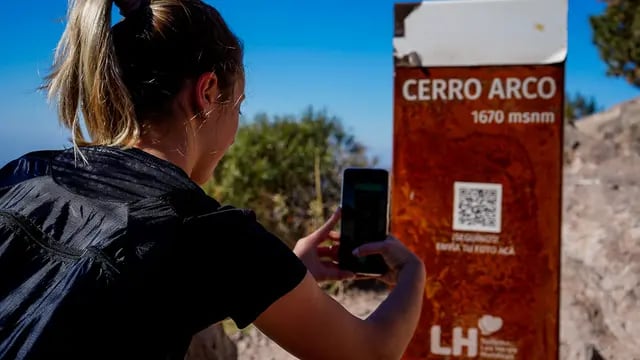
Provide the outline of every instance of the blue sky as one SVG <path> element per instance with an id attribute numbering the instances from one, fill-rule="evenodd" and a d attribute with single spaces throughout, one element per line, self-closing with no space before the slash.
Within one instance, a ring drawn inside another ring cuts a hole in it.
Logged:
<path id="1" fill-rule="evenodd" d="M 276 1 L 208 1 L 220 11 L 234 31 L 242 38 L 246 48 L 247 98 L 243 111 L 250 117 L 256 112 L 265 111 L 271 114 L 298 113 L 308 105 L 325 109 L 341 118 L 346 126 L 382 160 L 382 165 L 389 165 L 391 155 L 392 103 L 392 40 L 393 0 L 362 1 L 328 0 L 317 2 L 284 0 Z M 48 104 L 43 94 L 35 90 L 49 68 L 54 49 L 63 29 L 67 0 L 24 0 L 5 2 L 0 16 L 0 151 L 0 164 L 30 150 L 46 148 L 60 148 L 68 144 L 66 131 L 59 127 L 53 107 Z M 567 64 L 567 89 L 594 96 L 602 106 L 606 108 L 640 94 L 622 80 L 606 78 L 605 68 L 592 44 L 588 16 L 603 10 L 602 2 L 595 0 L 570 0 L 569 37 L 569 58 Z"/>

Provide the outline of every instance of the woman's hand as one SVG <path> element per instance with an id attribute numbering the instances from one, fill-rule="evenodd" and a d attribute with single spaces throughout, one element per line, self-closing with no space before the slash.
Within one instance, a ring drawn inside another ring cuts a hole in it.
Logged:
<path id="1" fill-rule="evenodd" d="M 396 284 L 402 270 L 406 268 L 412 268 L 412 271 L 418 271 L 424 273 L 424 265 L 420 259 L 395 237 L 389 235 L 386 240 L 378 242 L 372 242 L 361 246 L 353 251 L 354 256 L 361 257 L 377 254 L 382 256 L 389 269 L 385 275 L 377 278 L 391 286 Z"/>
<path id="2" fill-rule="evenodd" d="M 340 270 L 337 265 L 337 258 L 340 234 L 332 230 L 340 219 L 341 213 L 339 208 L 328 220 L 325 224 L 311 234 L 299 240 L 295 245 L 294 252 L 305 265 L 310 272 L 318 282 L 327 281 L 336 281 L 350 279 L 354 279 L 355 275 L 351 272 Z M 323 245 L 326 241 L 330 244 Z"/>

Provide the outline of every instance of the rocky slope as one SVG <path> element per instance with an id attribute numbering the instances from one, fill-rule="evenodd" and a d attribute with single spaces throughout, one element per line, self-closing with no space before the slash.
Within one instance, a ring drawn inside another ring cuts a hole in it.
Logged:
<path id="1" fill-rule="evenodd" d="M 571 360 L 595 359 L 598 353 L 606 360 L 631 360 L 640 359 L 640 98 L 620 105 L 607 111 L 578 121 L 575 128 L 568 127 L 566 134 L 566 159 L 564 203 L 561 311 L 561 358 Z"/>

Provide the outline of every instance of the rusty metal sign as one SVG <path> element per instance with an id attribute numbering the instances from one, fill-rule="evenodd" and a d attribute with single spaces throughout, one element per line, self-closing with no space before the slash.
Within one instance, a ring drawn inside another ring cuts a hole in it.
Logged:
<path id="1" fill-rule="evenodd" d="M 559 263 L 560 256 L 564 67 L 566 55 L 566 4 L 561 1 L 480 1 L 435 2 L 396 5 L 394 100 L 394 144 L 391 230 L 421 256 L 426 265 L 428 277 L 423 311 L 418 329 L 405 355 L 405 359 L 558 359 Z M 499 19 L 507 16 L 520 17 L 519 24 L 536 14 L 549 11 L 545 6 L 555 7 L 556 13 L 551 19 L 543 15 L 530 21 L 530 29 L 502 27 Z M 479 9 L 492 16 L 498 31 L 474 28 L 474 22 L 464 18 L 479 13 Z M 455 38 L 448 46 L 446 35 L 453 31 L 466 32 L 468 46 L 463 48 Z M 529 51 L 525 54 L 502 54 L 502 47 L 514 43 L 513 51 Z M 487 51 L 500 47 L 492 56 L 477 51 L 484 41 Z M 527 50 L 522 41 L 533 47 L 540 40 L 539 52 Z M 504 39 L 505 30 L 516 34 L 510 39 Z M 488 43 L 492 39 L 506 42 L 500 45 Z M 553 45 L 543 40 L 554 37 Z M 554 34 L 537 34 L 549 30 Z M 432 33 L 436 28 L 445 33 Z"/>

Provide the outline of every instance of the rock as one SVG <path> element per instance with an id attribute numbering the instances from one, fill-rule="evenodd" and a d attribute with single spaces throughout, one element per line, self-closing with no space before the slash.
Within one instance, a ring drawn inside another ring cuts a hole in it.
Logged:
<path id="1" fill-rule="evenodd" d="M 565 149 L 566 169 L 564 183 L 564 207 L 561 288 L 561 359 L 574 360 L 590 359 L 625 360 L 640 360 L 640 239 L 640 129 L 640 98 L 576 122 L 576 128 L 567 130 Z M 581 143 L 576 149 L 575 141 Z"/>
<path id="2" fill-rule="evenodd" d="M 587 352 L 586 360 L 605 360 L 600 354 L 594 346 L 589 346 Z"/>
<path id="3" fill-rule="evenodd" d="M 217 324 L 202 331 L 194 336 L 188 350 L 185 360 L 230 360 L 237 359 L 238 355 L 238 351 L 235 343 L 226 335 L 222 325 L 221 324 Z"/>

